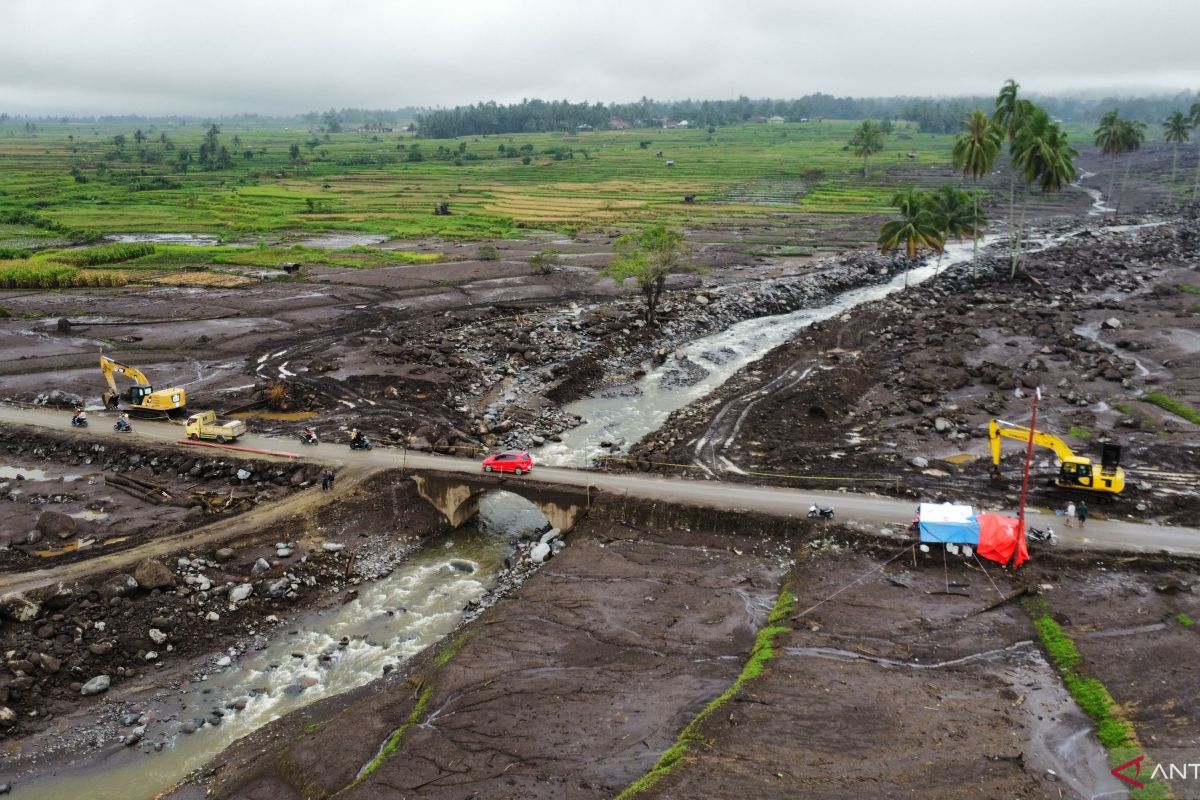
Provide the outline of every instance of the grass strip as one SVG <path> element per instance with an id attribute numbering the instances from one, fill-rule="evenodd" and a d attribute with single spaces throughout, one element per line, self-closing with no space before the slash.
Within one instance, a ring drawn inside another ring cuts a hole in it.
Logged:
<path id="1" fill-rule="evenodd" d="M 766 664 L 774 655 L 773 644 L 776 636 L 791 629 L 780 624 L 794 608 L 796 596 L 786 588 L 782 588 L 764 627 L 758 631 L 753 647 L 738 677 L 725 691 L 711 701 L 684 727 L 671 747 L 666 750 L 650 770 L 632 783 L 617 796 L 616 800 L 629 800 L 651 788 L 669 774 L 684 758 L 693 744 L 703 742 L 704 738 L 698 730 L 707 718 L 735 696 L 750 682 L 761 674 Z"/>
<path id="2" fill-rule="evenodd" d="M 392 732 L 376 756 L 361 769 L 355 779 L 346 789 L 352 788 L 374 772 L 383 761 L 398 748 L 400 742 L 407 730 L 417 724 L 426 707 L 433 690 L 432 684 L 422 691 L 414 708 L 403 724 Z"/>
<path id="3" fill-rule="evenodd" d="M 1151 391 L 1146 394 L 1144 399 L 1165 410 L 1195 424 L 1200 424 L 1200 412 L 1188 404 L 1173 397 L 1163 392 Z"/>
<path id="4" fill-rule="evenodd" d="M 1082 657 L 1074 641 L 1053 618 L 1045 601 L 1039 597 L 1025 601 L 1025 606 L 1049 659 L 1058 671 L 1068 692 L 1079 706 L 1095 723 L 1097 737 L 1108 753 L 1110 764 L 1117 767 L 1145 752 L 1130 721 L 1125 718 L 1119 706 L 1099 679 L 1087 675 L 1083 667 Z M 1172 797 L 1170 787 L 1164 783 L 1153 781 L 1147 778 L 1138 778 L 1145 783 L 1144 789 L 1132 789 L 1129 796 L 1138 800 L 1159 800 Z"/>

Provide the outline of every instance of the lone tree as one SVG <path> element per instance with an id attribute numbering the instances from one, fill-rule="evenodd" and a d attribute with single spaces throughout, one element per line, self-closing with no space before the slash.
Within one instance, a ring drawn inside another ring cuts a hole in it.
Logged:
<path id="1" fill-rule="evenodd" d="M 690 269 L 689 251 L 680 232 L 660 224 L 647 227 L 639 232 L 625 235 L 617 239 L 614 244 L 617 255 L 615 262 L 600 272 L 603 277 L 610 277 L 619 284 L 630 278 L 635 279 L 645 299 L 645 321 L 652 325 L 656 323 L 656 312 L 668 275 Z"/>
<path id="2" fill-rule="evenodd" d="M 864 176 L 868 176 L 869 168 L 869 160 L 870 156 L 882 150 L 884 133 L 879 124 L 871 120 L 864 120 L 854 132 L 849 144 L 854 153 L 864 159 Z"/>

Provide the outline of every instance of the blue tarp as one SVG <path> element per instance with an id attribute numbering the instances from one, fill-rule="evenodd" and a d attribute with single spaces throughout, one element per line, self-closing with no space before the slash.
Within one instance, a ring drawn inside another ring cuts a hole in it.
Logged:
<path id="1" fill-rule="evenodd" d="M 919 525 L 920 537 L 920 542 L 967 544 L 974 545 L 978 544 L 980 529 L 976 519 L 972 517 L 968 522 L 929 522 L 921 521 Z"/>

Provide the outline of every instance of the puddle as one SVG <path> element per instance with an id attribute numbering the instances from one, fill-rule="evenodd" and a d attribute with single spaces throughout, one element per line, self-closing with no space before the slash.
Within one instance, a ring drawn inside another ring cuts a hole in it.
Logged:
<path id="1" fill-rule="evenodd" d="M 219 244 L 219 237 L 215 235 L 205 234 L 175 233 L 122 233 L 105 235 L 105 239 L 112 242 L 127 243 L 176 244 L 203 247 L 211 247 Z"/>
<path id="2" fill-rule="evenodd" d="M 53 548 L 44 550 L 34 551 L 35 556 L 43 558 L 52 558 L 83 549 L 95 543 L 95 538 L 86 538 L 82 539 L 77 539 L 58 548 Z"/>
<path id="3" fill-rule="evenodd" d="M 389 236 L 380 234 L 364 234 L 322 234 L 292 241 L 289 243 L 331 249 L 347 249 L 358 246 L 371 246 L 381 244 L 388 240 Z"/>
<path id="4" fill-rule="evenodd" d="M 81 479 L 83 475 L 50 476 L 45 469 L 19 467 L 4 465 L 0 465 L 0 479 L 14 480 L 21 477 L 29 481 L 56 481 L 71 482 Z"/>
<path id="5" fill-rule="evenodd" d="M 158 721 L 149 723 L 141 746 L 127 749 L 118 740 L 48 776 L 19 783 L 14 796 L 26 800 L 57 800 L 74 797 L 96 800 L 151 800 L 239 739 L 289 712 L 369 683 L 381 676 L 384 665 L 398 666 L 453 631 L 463 617 L 465 605 L 482 597 L 494 583 L 515 535 L 539 528 L 547 522 L 531 503 L 511 493 L 496 491 L 481 497 L 479 516 L 471 524 L 432 542 L 384 578 L 359 586 L 359 597 L 271 630 L 258 649 L 230 653 L 230 666 L 214 668 L 205 681 L 192 681 L 163 702 L 149 704 Z M 213 708 L 224 711 L 220 726 L 204 725 L 193 734 L 181 733 L 185 721 L 212 716 Z"/>

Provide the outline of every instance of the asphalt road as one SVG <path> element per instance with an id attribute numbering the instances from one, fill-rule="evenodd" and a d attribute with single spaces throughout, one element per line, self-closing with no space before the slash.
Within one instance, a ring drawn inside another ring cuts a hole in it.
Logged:
<path id="1" fill-rule="evenodd" d="M 913 502 L 869 494 L 820 491 L 729 483 L 713 480 L 659 477 L 635 473 L 622 474 L 554 467 L 535 467 L 534 475 L 538 481 L 581 487 L 590 486 L 611 494 L 724 509 L 743 509 L 781 516 L 804 516 L 812 503 L 833 506 L 838 518 L 872 525 L 907 524 L 915 511 Z M 1088 521 L 1086 529 L 1066 528 L 1055 516 L 1027 510 L 1027 523 L 1037 527 L 1052 526 L 1064 546 L 1088 549 L 1145 552 L 1165 551 L 1183 555 L 1200 555 L 1200 529 L 1093 518 Z M 238 441 L 238 446 L 287 453 L 323 463 L 385 468 L 403 467 L 451 472 L 479 472 L 479 462 L 468 459 L 378 447 L 370 451 L 351 451 L 345 443 L 304 446 L 294 439 L 274 438 L 248 433 Z M 91 424 L 86 433 L 99 439 L 129 438 L 161 444 L 178 442 L 183 436 L 181 424 L 135 420 L 133 433 L 116 433 L 112 428 L 115 415 L 88 413 Z M 70 412 L 0 405 L 0 422 L 69 430 Z M 1016 509 L 997 509 L 1014 514 Z"/>

